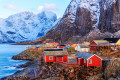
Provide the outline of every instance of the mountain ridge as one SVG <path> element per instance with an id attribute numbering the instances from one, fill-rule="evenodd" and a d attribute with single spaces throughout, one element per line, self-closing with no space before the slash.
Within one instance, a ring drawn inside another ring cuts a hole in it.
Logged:
<path id="1" fill-rule="evenodd" d="M 57 16 L 56 14 L 52 12 L 48 12 L 44 11 L 38 14 L 34 14 L 34 13 L 28 11 L 24 11 L 26 12 L 23 12 L 12 15 L 5 19 L 0 19 L 0 42 L 15 42 L 28 41 L 32 41 L 37 39 L 45 35 L 55 24 L 54 24 L 57 20 Z"/>
<path id="2" fill-rule="evenodd" d="M 120 7 L 120 1 L 118 0 L 72 0 L 68 6 L 63 16 L 59 22 L 49 31 L 48 32 L 46 35 L 39 39 L 31 42 L 29 43 L 34 43 L 39 44 L 48 42 L 52 42 L 67 43 L 69 39 L 70 39 L 74 36 L 79 36 L 78 40 L 74 42 L 76 43 L 80 43 L 85 41 L 89 41 L 90 42 L 94 39 L 103 39 L 107 37 L 115 36 L 119 38 L 120 38 L 120 24 L 118 23 L 120 20 L 119 21 L 120 16 L 115 17 L 117 16 L 115 15 L 119 15 Z M 113 24 L 114 23 L 116 24 Z"/>

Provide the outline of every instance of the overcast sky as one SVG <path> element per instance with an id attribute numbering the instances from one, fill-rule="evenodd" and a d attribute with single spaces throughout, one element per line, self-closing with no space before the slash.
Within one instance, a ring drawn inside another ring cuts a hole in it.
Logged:
<path id="1" fill-rule="evenodd" d="M 35 13 L 35 14 L 39 13 L 44 10 L 52 11 L 56 13 L 58 17 L 62 17 L 62 16 L 64 13 L 71 0 L 0 0 L 0 18 L 6 18 L 11 15 L 21 12 L 26 11 L 30 11 Z"/>

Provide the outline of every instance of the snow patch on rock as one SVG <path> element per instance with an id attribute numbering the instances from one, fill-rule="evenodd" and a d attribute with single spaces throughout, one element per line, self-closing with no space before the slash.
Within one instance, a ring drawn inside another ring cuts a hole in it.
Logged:
<path id="1" fill-rule="evenodd" d="M 97 27 L 99 22 L 100 10 L 100 3 L 99 5 L 100 1 L 101 0 L 81 0 L 80 5 L 79 3 L 79 7 L 88 9 L 91 13 L 91 17 L 92 21 L 95 21 L 97 23 L 93 25 L 93 27 Z"/>
<path id="2" fill-rule="evenodd" d="M 112 5 L 113 4 L 117 1 L 115 0 L 105 0 L 107 1 L 102 1 L 104 5 L 104 10 L 105 10 L 111 7 Z"/>

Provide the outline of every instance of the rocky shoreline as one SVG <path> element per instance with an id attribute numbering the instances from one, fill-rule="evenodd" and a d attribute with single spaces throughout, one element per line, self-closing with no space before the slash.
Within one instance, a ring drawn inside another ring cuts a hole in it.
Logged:
<path id="1" fill-rule="evenodd" d="M 46 63 L 42 62 L 40 58 L 42 54 L 42 50 L 37 52 L 35 49 L 28 49 L 26 50 L 21 53 L 17 55 L 12 57 L 13 59 L 18 60 L 28 60 L 30 61 L 26 63 L 17 67 L 18 68 L 25 68 L 22 70 L 20 70 L 15 73 L 14 74 L 0 79 L 1 80 L 28 80 L 26 79 L 31 80 L 101 80 L 118 79 L 120 77 L 119 75 L 120 69 L 120 65 L 117 64 L 120 63 L 120 59 L 113 60 L 113 61 L 109 63 L 104 63 L 107 65 L 100 67 L 93 67 L 77 66 L 69 66 L 57 63 Z"/>

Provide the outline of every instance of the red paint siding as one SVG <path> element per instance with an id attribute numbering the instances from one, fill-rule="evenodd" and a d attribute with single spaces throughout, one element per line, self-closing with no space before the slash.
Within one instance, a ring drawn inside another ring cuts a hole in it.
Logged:
<path id="1" fill-rule="evenodd" d="M 68 45 L 66 46 L 71 46 L 73 44 L 70 42 L 66 44 Z"/>
<path id="2" fill-rule="evenodd" d="M 98 57 L 95 55 L 93 56 L 89 59 L 87 60 L 88 64 L 87 62 L 88 66 L 101 66 L 102 64 L 101 65 L 102 60 Z M 92 64 L 89 64 L 89 60 L 92 60 Z"/>
<path id="3" fill-rule="evenodd" d="M 49 60 L 49 57 L 51 56 L 45 56 L 45 62 L 56 62 L 56 58 L 57 57 L 53 56 L 53 60 Z"/>
<path id="4" fill-rule="evenodd" d="M 63 61 L 63 57 L 56 57 L 56 62 L 62 62 Z"/>
<path id="5" fill-rule="evenodd" d="M 65 46 L 57 46 L 57 48 L 65 48 Z"/>
<path id="6" fill-rule="evenodd" d="M 66 62 L 68 62 L 68 55 L 64 55 L 63 57 L 63 61 Z"/>
<path id="7" fill-rule="evenodd" d="M 90 51 L 96 50 L 98 47 L 93 46 L 96 45 L 98 45 L 94 42 L 95 41 L 91 42 L 90 47 Z"/>
<path id="8" fill-rule="evenodd" d="M 83 65 L 83 61 L 85 61 L 81 58 L 78 58 L 78 63 L 79 65 Z"/>
<path id="9" fill-rule="evenodd" d="M 60 61 L 64 62 L 68 62 L 68 55 L 64 55 L 63 57 L 59 57 L 53 56 L 53 60 L 49 60 L 49 57 L 51 56 L 47 56 L 43 55 L 44 62 L 60 62 L 58 61 L 62 62 Z"/>

